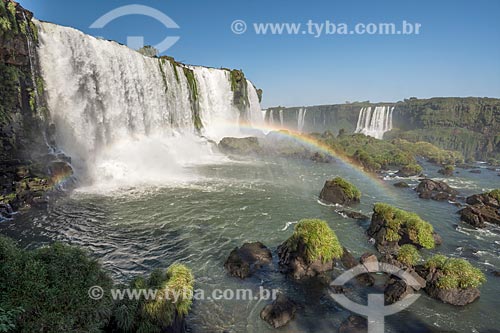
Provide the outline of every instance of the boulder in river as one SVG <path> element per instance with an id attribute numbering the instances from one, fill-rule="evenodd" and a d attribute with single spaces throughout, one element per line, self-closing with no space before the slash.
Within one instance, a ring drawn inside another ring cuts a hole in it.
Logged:
<path id="1" fill-rule="evenodd" d="M 366 333 L 368 328 L 367 321 L 367 319 L 363 317 L 356 315 L 350 315 L 347 319 L 342 322 L 339 328 L 338 332 L 341 333 Z"/>
<path id="2" fill-rule="evenodd" d="M 297 305 L 281 293 L 280 293 L 276 299 L 270 304 L 266 305 L 263 309 L 260 314 L 261 319 L 269 323 L 272 327 L 277 328 L 282 327 L 289 323 L 295 316 L 297 309 Z"/>
<path id="3" fill-rule="evenodd" d="M 243 155 L 260 153 L 262 149 L 261 148 L 258 138 L 256 137 L 237 138 L 231 137 L 224 137 L 220 142 L 218 146 L 221 151 L 226 153 L 233 154 Z"/>
<path id="4" fill-rule="evenodd" d="M 334 233 L 325 221 L 314 219 L 303 219 L 295 227 L 294 233 L 291 237 L 278 247 L 279 264 L 282 272 L 288 274 L 297 280 L 318 276 L 333 269 L 335 259 L 339 259 L 343 253 L 343 249 Z"/>
<path id="5" fill-rule="evenodd" d="M 420 183 L 415 189 L 418 193 L 420 198 L 425 199 L 431 199 L 439 201 L 450 200 L 455 200 L 457 195 L 458 195 L 458 191 L 454 189 L 444 182 L 430 179 L 424 179 L 420 181 Z"/>
<path id="6" fill-rule="evenodd" d="M 425 291 L 432 297 L 440 300 L 445 303 L 460 306 L 466 305 L 473 302 L 480 297 L 480 292 L 478 288 L 485 280 L 484 274 L 478 269 L 474 267 L 466 260 L 459 258 L 451 258 L 441 255 L 435 255 L 427 261 L 427 263 L 418 272 L 426 279 L 426 283 Z"/>
<path id="7" fill-rule="evenodd" d="M 230 275 L 244 279 L 250 276 L 263 266 L 272 263 L 272 255 L 270 250 L 260 242 L 255 242 L 253 243 L 246 243 L 239 248 L 235 248 L 230 254 L 224 265 L 224 266 Z"/>
<path id="8" fill-rule="evenodd" d="M 336 212 L 340 214 L 341 214 L 353 219 L 360 220 L 368 220 L 371 219 L 367 216 L 361 213 L 349 210 L 340 210 Z"/>
<path id="9" fill-rule="evenodd" d="M 401 182 L 397 182 L 392 185 L 396 187 L 399 188 L 408 188 L 410 187 L 409 184 L 403 181 L 399 181 Z"/>
<path id="10" fill-rule="evenodd" d="M 367 230 L 367 234 L 374 239 L 377 249 L 383 253 L 397 253 L 399 247 L 405 244 L 411 244 L 419 249 L 424 248 L 431 249 L 435 247 L 437 238 L 431 224 L 423 220 L 416 214 L 399 209 L 383 203 L 377 203 L 374 207 L 374 211 L 369 229 Z"/>
<path id="11" fill-rule="evenodd" d="M 475 227 L 480 228 L 485 227 L 485 223 L 491 223 L 500 225 L 500 190 L 496 190 L 488 192 L 482 194 L 478 194 L 467 197 L 466 201 L 469 205 L 458 212 L 461 216 L 461 220 Z"/>
<path id="12" fill-rule="evenodd" d="M 360 201 L 361 193 L 354 185 L 339 177 L 334 178 L 334 179 L 326 181 L 324 186 L 320 194 L 319 198 L 323 201 L 329 203 L 344 205 L 344 204 L 359 203 Z"/>

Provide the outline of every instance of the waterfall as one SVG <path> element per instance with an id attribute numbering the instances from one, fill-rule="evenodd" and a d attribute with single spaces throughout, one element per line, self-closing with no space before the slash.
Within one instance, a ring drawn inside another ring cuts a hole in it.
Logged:
<path id="1" fill-rule="evenodd" d="M 283 114 L 283 110 L 281 109 L 280 108 L 279 113 L 280 125 L 282 129 L 284 127 L 283 123 L 284 125 Z"/>
<path id="2" fill-rule="evenodd" d="M 211 150 L 212 146 L 204 137 L 213 140 L 219 140 L 224 136 L 240 136 L 244 134 L 239 127 L 240 111 L 233 104 L 233 97 L 229 70 L 180 65 L 170 60 L 146 57 L 120 44 L 95 38 L 74 29 L 34 20 L 38 27 L 40 44 L 37 50 L 46 93 L 50 119 L 57 127 L 57 146 L 72 157 L 74 166 L 80 178 L 91 183 L 154 183 L 182 179 L 189 165 L 218 161 L 223 158 Z M 264 122 L 256 90 L 250 81 L 247 86 L 249 103 L 245 116 L 253 124 L 260 125 Z"/>
<path id="3" fill-rule="evenodd" d="M 365 107 L 361 109 L 358 119 L 356 128 L 355 133 L 362 133 L 366 135 L 374 137 L 378 139 L 382 139 L 385 132 L 392 130 L 392 118 L 394 107 L 382 106 L 378 106 L 373 109 L 370 107 Z"/>
<path id="4" fill-rule="evenodd" d="M 306 108 L 301 108 L 298 110 L 298 114 L 297 119 L 298 123 L 297 128 L 298 132 L 302 132 L 305 122 L 305 118 L 307 110 Z"/>

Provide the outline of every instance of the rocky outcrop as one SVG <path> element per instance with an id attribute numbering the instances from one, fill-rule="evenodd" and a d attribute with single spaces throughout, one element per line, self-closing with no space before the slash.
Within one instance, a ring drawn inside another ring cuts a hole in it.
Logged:
<path id="1" fill-rule="evenodd" d="M 277 328 L 282 327 L 289 323 L 295 316 L 297 310 L 297 306 L 294 302 L 289 299 L 284 295 L 280 293 L 276 299 L 270 304 L 266 305 L 260 314 L 261 319 L 269 323 L 272 327 Z"/>
<path id="2" fill-rule="evenodd" d="M 272 255 L 270 250 L 260 242 L 256 242 L 252 243 L 246 243 L 239 248 L 235 248 L 230 254 L 224 265 L 225 268 L 230 275 L 244 279 L 250 276 L 265 265 L 269 265 L 272 261 Z"/>
<path id="3" fill-rule="evenodd" d="M 353 219 L 360 220 L 368 220 L 371 218 L 361 213 L 350 210 L 344 210 L 340 210 L 336 212 L 342 215 Z"/>
<path id="4" fill-rule="evenodd" d="M 422 179 L 420 183 L 415 190 L 419 195 L 420 198 L 425 199 L 430 199 L 439 201 L 448 200 L 454 201 L 458 195 L 458 191 L 454 189 L 444 182 L 430 179 Z"/>
<path id="5" fill-rule="evenodd" d="M 321 275 L 328 271 L 331 271 L 334 267 L 334 260 L 324 260 L 321 258 L 309 260 L 306 253 L 307 251 L 307 247 L 302 240 L 299 240 L 294 248 L 285 243 L 278 247 L 279 265 L 280 263 L 281 272 L 289 275 L 298 280 L 314 277 Z"/>
<path id="6" fill-rule="evenodd" d="M 468 206 L 458 212 L 461 216 L 461 220 L 477 228 L 484 228 L 486 223 L 491 223 L 500 225 L 500 202 L 498 201 L 498 197 L 490 193 L 495 193 L 495 191 L 491 191 L 493 192 L 473 195 L 466 199 Z"/>
<path id="7" fill-rule="evenodd" d="M 396 187 L 399 188 L 408 188 L 410 187 L 408 183 L 401 181 L 402 182 L 397 182 L 392 185 Z"/>
<path id="8" fill-rule="evenodd" d="M 256 154 L 262 151 L 259 142 L 258 138 L 254 137 L 238 138 L 228 137 L 224 137 L 218 145 L 219 149 L 225 153 L 243 155 Z"/>
<path id="9" fill-rule="evenodd" d="M 357 188 L 353 185 L 341 178 L 338 177 L 331 180 L 326 181 L 323 188 L 320 193 L 319 198 L 323 201 L 329 203 L 338 204 L 345 205 L 343 204 L 359 203 L 361 194 Z"/>
<path id="10" fill-rule="evenodd" d="M 372 237 L 378 250 L 383 253 L 397 253 L 399 247 L 405 244 L 410 244 L 419 249 L 424 247 L 429 249 L 434 247 L 441 242 L 440 237 L 433 231 L 433 227 L 427 222 L 422 220 L 418 215 L 385 204 L 379 203 L 375 205 L 369 229 L 367 231 L 368 236 Z"/>
<path id="11" fill-rule="evenodd" d="M 315 277 L 324 275 L 324 273 L 333 269 L 335 261 L 343 256 L 343 249 L 339 242 L 335 233 L 329 227 L 326 221 L 315 219 L 302 219 L 295 227 L 293 235 L 278 247 L 279 264 L 281 272 L 289 275 L 296 280 Z"/>

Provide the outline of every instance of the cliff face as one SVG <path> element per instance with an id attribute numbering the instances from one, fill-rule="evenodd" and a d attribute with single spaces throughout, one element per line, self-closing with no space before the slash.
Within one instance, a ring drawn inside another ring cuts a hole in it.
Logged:
<path id="1" fill-rule="evenodd" d="M 380 103 L 374 104 L 369 102 L 318 106 L 299 108 L 269 108 L 266 115 L 266 121 L 277 126 L 297 130 L 300 116 L 304 116 L 302 132 L 321 132 L 329 130 L 335 133 L 342 129 L 352 133 L 356 127 L 361 108 L 365 107 L 390 106 L 394 107 L 392 122 L 393 130 L 385 134 L 384 139 L 402 138 L 411 141 L 426 141 L 445 149 L 461 151 L 465 157 L 486 160 L 490 158 L 500 160 L 500 99 L 484 98 L 442 98 L 420 99 L 411 98 L 397 103 Z"/>
<path id="2" fill-rule="evenodd" d="M 0 172 L 0 218 L 9 217 L 12 212 L 24 206 L 45 202 L 44 193 L 53 186 L 51 177 L 58 169 L 67 167 L 59 161 L 57 157 L 49 153 L 50 131 L 47 131 L 43 115 L 44 110 L 43 81 L 37 74 L 37 67 L 35 49 L 37 41 L 37 30 L 31 20 L 34 15 L 11 0 L 0 0 Z"/>
<path id="3" fill-rule="evenodd" d="M 465 157 L 470 157 L 479 159 L 500 158 L 500 99 L 484 98 L 434 98 L 425 100 L 411 99 L 396 103 L 393 120 L 395 129 L 388 137 L 398 137 L 414 141 L 429 141 L 443 148 L 462 151 Z"/>

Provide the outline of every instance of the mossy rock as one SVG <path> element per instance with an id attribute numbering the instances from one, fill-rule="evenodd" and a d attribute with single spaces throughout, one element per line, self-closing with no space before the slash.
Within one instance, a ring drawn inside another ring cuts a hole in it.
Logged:
<path id="1" fill-rule="evenodd" d="M 474 302 L 480 295 L 479 288 L 486 280 L 484 273 L 470 264 L 467 260 L 459 258 L 450 258 L 439 254 L 430 258 L 424 266 L 426 270 L 428 284 L 425 290 L 430 296 L 438 299 L 446 303 L 457 305 L 464 305 Z"/>
<path id="2" fill-rule="evenodd" d="M 378 249 L 382 252 L 397 252 L 400 246 L 407 244 L 411 244 L 418 248 L 423 248 L 430 249 L 434 248 L 436 244 L 436 240 L 441 238 L 434 232 L 433 226 L 429 223 L 421 219 L 417 214 L 399 209 L 383 203 L 377 203 L 374 207 L 374 213 L 372 216 L 371 224 L 367 232 L 369 236 L 374 238 Z"/>
<path id="3" fill-rule="evenodd" d="M 218 145 L 219 149 L 223 152 L 231 154 L 245 155 L 252 154 L 259 154 L 262 150 L 258 138 L 254 137 L 238 138 L 228 137 L 224 137 Z"/>
<path id="4" fill-rule="evenodd" d="M 324 201 L 329 203 L 340 204 L 345 204 L 356 203 L 360 202 L 361 194 L 357 187 L 340 177 L 337 177 L 333 179 L 326 181 L 324 187 L 320 193 L 319 198 Z"/>
<path id="5" fill-rule="evenodd" d="M 278 254 L 282 271 L 291 275 L 296 279 L 301 279 L 305 277 L 311 277 L 316 276 L 333 269 L 333 261 L 342 257 L 343 249 L 334 231 L 328 225 L 325 221 L 317 219 L 305 219 L 300 221 L 295 227 L 293 235 L 278 248 Z"/>
<path id="6" fill-rule="evenodd" d="M 411 164 L 405 165 L 398 171 L 397 175 L 404 177 L 417 176 L 421 174 L 423 170 L 423 169 L 420 165 L 415 163 L 416 164 Z"/>
<path id="7" fill-rule="evenodd" d="M 421 258 L 421 256 L 417 248 L 414 246 L 410 244 L 403 244 L 398 251 L 397 256 L 397 260 L 405 265 L 409 267 L 415 266 Z"/>

